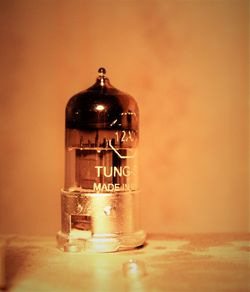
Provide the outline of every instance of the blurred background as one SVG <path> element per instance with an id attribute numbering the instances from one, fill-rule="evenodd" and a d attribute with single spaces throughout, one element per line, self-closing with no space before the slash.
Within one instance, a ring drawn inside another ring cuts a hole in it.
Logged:
<path id="1" fill-rule="evenodd" d="M 248 53 L 249 29 L 249 2 L 242 0 L 157 0 L 91 0 L 10 0 L 0 2 L 0 54 L 1 58 L 0 83 L 0 233 L 13 233 L 25 235 L 55 235 L 60 228 L 60 190 L 64 182 L 64 113 L 66 103 L 72 95 L 94 84 L 99 66 L 104 66 L 111 83 L 116 87 L 134 96 L 139 103 L 141 116 L 140 173 L 142 203 L 143 227 L 148 232 L 154 233 L 241 232 L 249 231 L 248 154 L 248 109 L 249 57 Z"/>

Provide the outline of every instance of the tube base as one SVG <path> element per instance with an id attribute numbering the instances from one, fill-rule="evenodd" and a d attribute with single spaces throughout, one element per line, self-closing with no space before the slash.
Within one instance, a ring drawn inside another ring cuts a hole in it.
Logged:
<path id="1" fill-rule="evenodd" d="M 139 218 L 138 193 L 133 191 L 129 192 L 105 193 L 90 193 L 70 192 L 61 190 L 62 215 L 62 230 L 58 232 L 57 237 L 58 248 L 66 252 L 79 252 L 83 251 L 102 252 L 112 252 L 120 250 L 131 249 L 143 245 L 146 236 L 143 230 L 140 230 Z"/>

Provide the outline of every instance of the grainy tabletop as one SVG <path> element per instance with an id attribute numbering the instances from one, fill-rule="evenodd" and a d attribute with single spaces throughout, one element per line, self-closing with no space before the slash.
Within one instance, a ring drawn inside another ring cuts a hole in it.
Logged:
<path id="1" fill-rule="evenodd" d="M 149 235 L 145 246 L 134 250 L 112 253 L 99 254 L 89 253 L 79 253 L 71 254 L 60 251 L 55 247 L 57 241 L 53 238 L 43 238 L 12 236 L 2 236 L 1 253 L 1 281 L 6 283 L 7 291 L 101 291 L 185 291 L 250 291 L 250 234 L 210 234 L 188 235 L 167 235 Z"/>

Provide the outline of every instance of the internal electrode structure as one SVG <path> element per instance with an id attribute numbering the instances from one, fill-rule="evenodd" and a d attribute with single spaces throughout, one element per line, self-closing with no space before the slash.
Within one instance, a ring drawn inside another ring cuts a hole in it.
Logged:
<path id="1" fill-rule="evenodd" d="M 134 98 L 120 91 L 111 85 L 103 67 L 98 70 L 99 75 L 95 84 L 86 90 L 74 95 L 69 101 L 66 108 L 65 159 L 65 183 L 61 193 L 61 230 L 57 235 L 58 248 L 68 252 L 92 251 L 97 252 L 109 252 L 134 248 L 143 244 L 145 240 L 145 234 L 140 225 L 140 212 L 138 174 L 139 117 L 139 111 L 138 106 Z"/>

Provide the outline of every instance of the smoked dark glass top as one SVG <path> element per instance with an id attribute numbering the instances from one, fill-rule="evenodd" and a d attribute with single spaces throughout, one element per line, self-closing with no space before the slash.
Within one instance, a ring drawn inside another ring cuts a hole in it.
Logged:
<path id="1" fill-rule="evenodd" d="M 110 130 L 133 130 L 137 131 L 139 126 L 139 112 L 137 104 L 134 98 L 131 96 L 122 92 L 111 85 L 108 78 L 106 76 L 106 72 L 105 68 L 100 68 L 98 71 L 99 76 L 97 78 L 95 84 L 86 90 L 79 92 L 70 99 L 66 107 L 66 128 L 72 129 L 85 130 L 103 129 Z"/>

